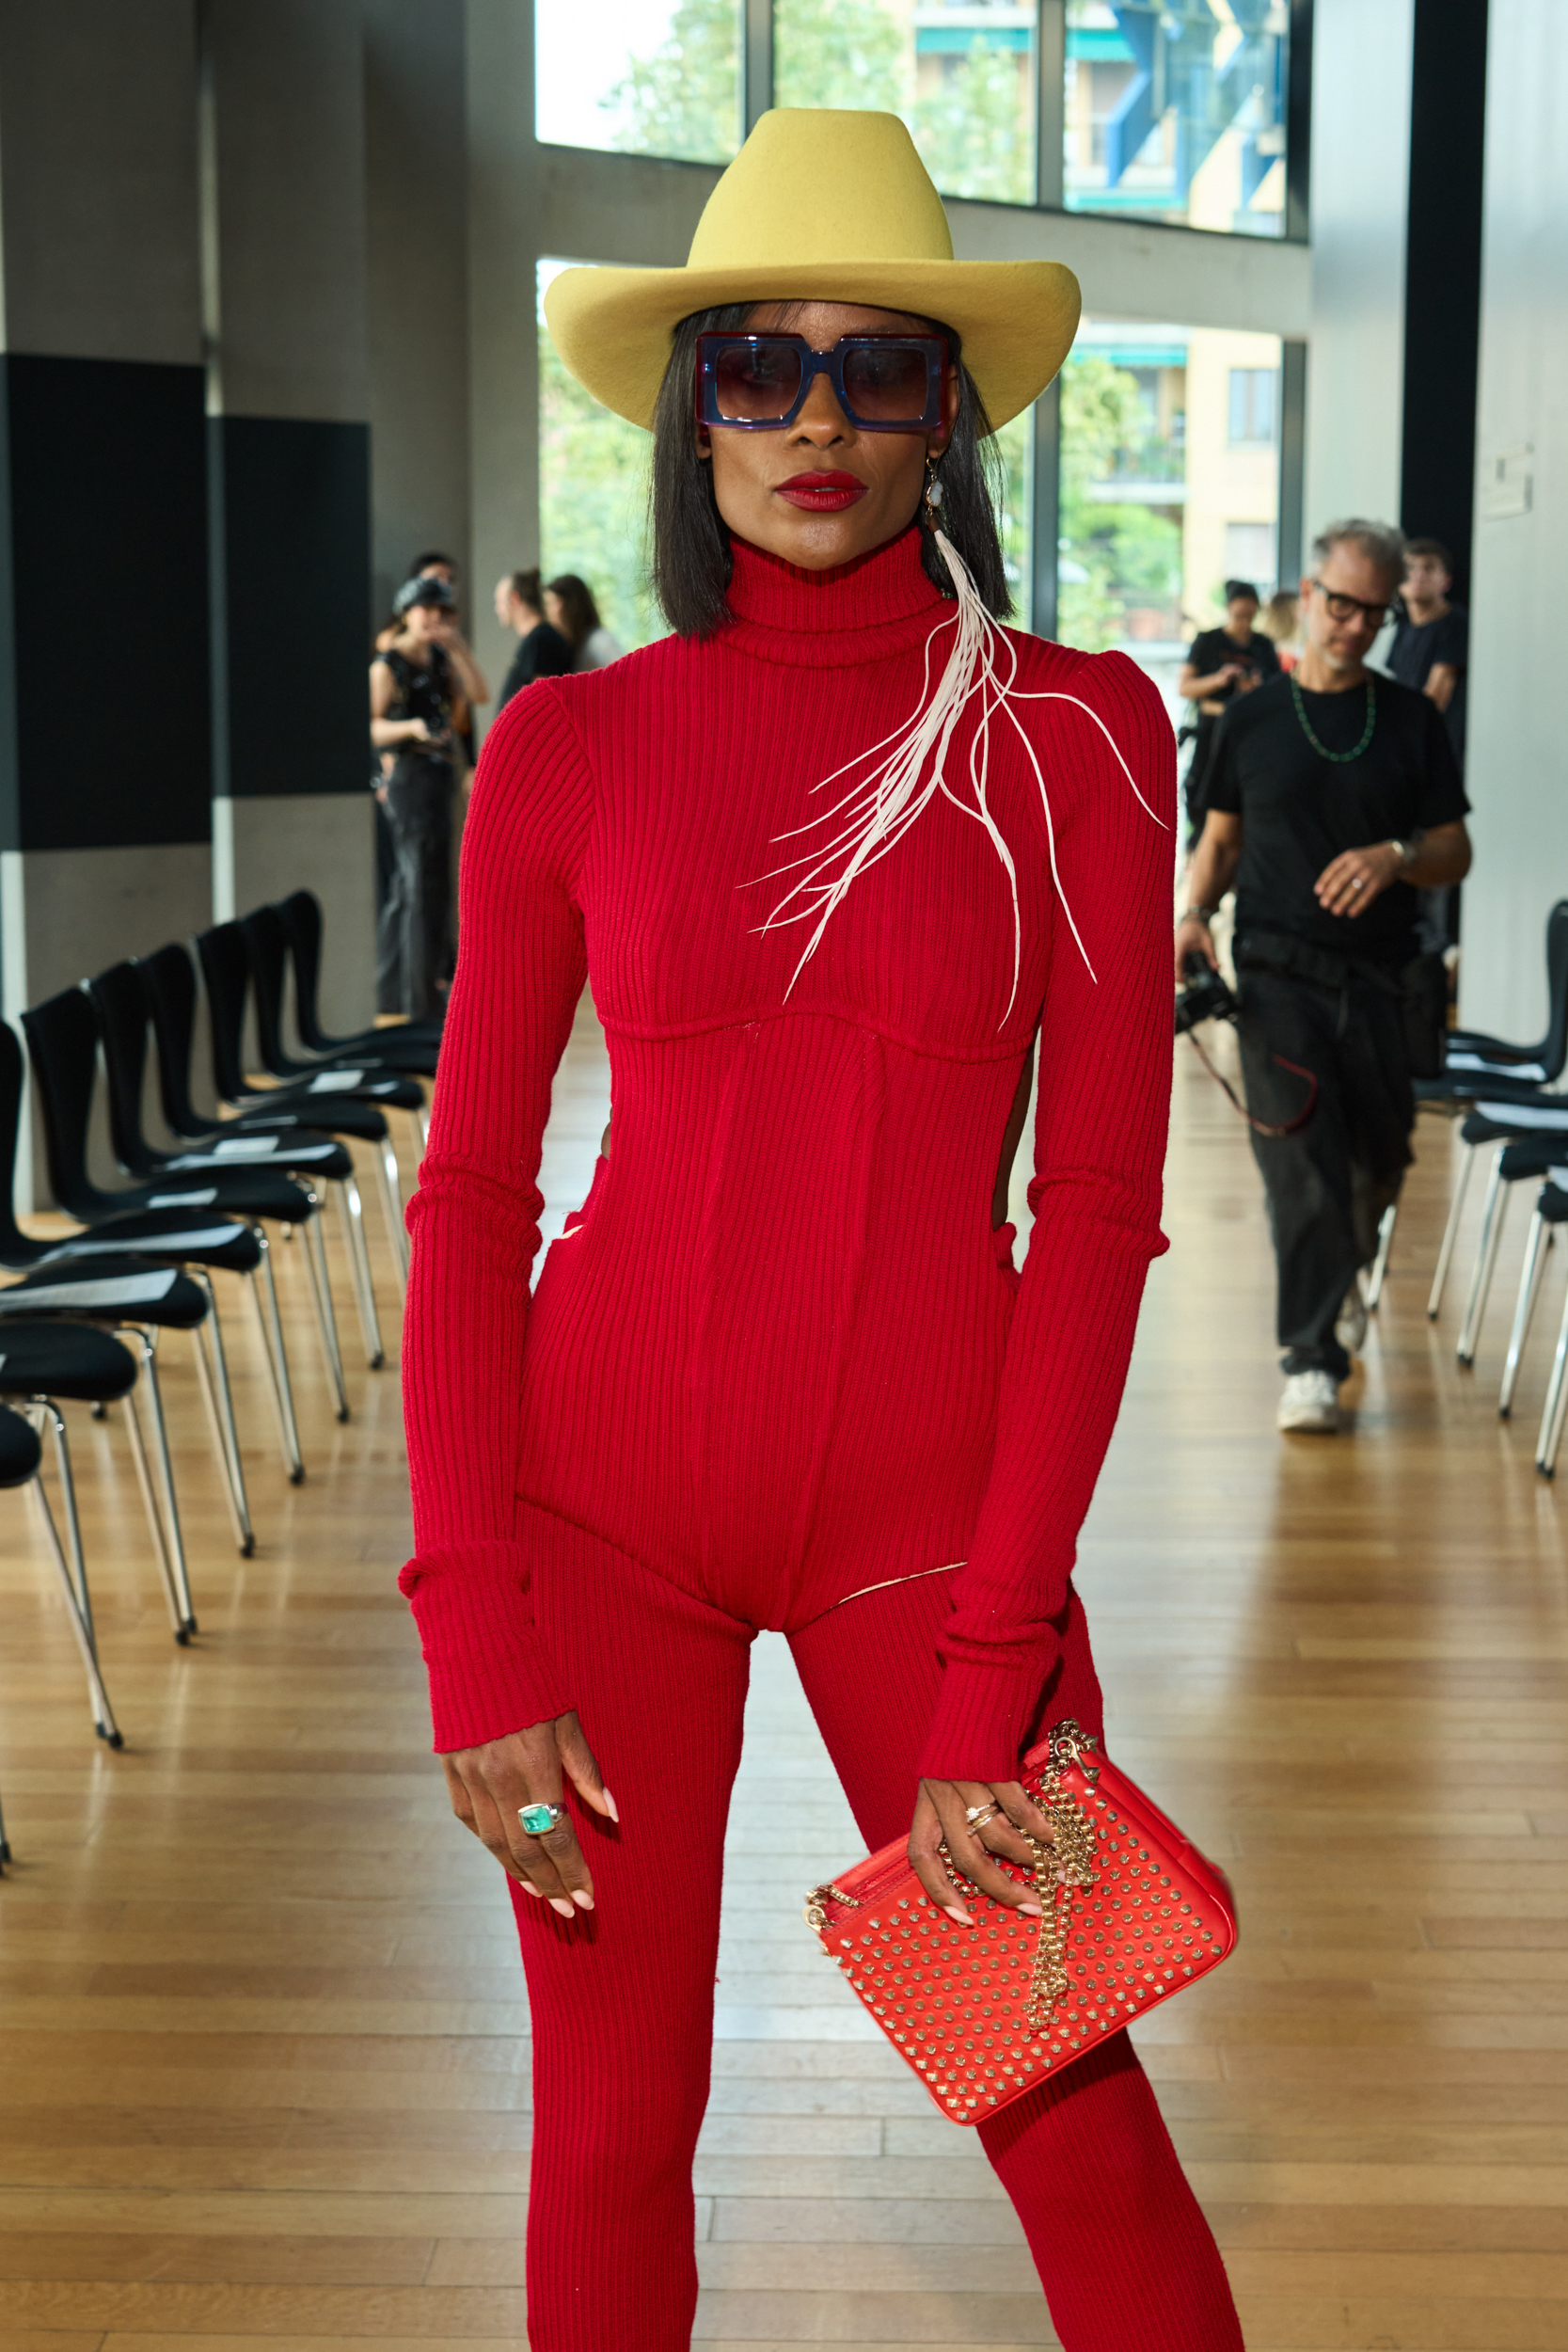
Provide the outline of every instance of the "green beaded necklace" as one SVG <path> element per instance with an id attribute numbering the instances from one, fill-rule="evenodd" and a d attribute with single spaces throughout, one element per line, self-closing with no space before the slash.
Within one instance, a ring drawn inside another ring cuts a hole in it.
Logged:
<path id="1" fill-rule="evenodd" d="M 1375 691 L 1372 675 L 1369 674 L 1367 680 L 1367 719 L 1361 738 L 1351 751 L 1340 753 L 1332 752 L 1321 742 L 1308 721 L 1302 691 L 1293 671 L 1289 679 L 1296 716 L 1310 746 L 1319 756 L 1334 764 L 1350 764 L 1358 758 L 1367 749 L 1372 738 L 1376 720 Z"/>

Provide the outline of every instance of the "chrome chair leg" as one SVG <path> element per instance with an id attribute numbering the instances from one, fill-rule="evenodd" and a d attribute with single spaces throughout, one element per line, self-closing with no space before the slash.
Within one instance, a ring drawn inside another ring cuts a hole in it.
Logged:
<path id="1" fill-rule="evenodd" d="M 341 1423 L 350 1418 L 335 1317 L 332 1308 L 325 1253 L 319 1215 L 308 1220 L 303 1230 L 304 1253 L 327 1376 L 335 1397 L 335 1417 Z"/>
<path id="2" fill-rule="evenodd" d="M 203 1347 L 198 1346 L 198 1360 L 210 1412 L 219 1435 L 220 1455 L 224 1462 L 230 1511 L 240 1557 L 252 1557 L 255 1546 L 222 1329 L 214 1288 L 209 1271 L 195 1267 L 191 1271 L 207 1296 L 209 1312 L 196 1338 L 210 1332 L 212 1351 L 210 1371 Z"/>
<path id="3" fill-rule="evenodd" d="M 1391 1245 L 1398 1216 L 1398 1201 L 1393 1201 L 1384 1212 L 1380 1221 L 1378 1248 L 1370 1271 L 1365 1297 L 1365 1304 L 1369 1315 L 1377 1311 L 1386 1277 Z"/>
<path id="4" fill-rule="evenodd" d="M 1553 1477 L 1561 1436 L 1564 1412 L 1568 1406 L 1568 1297 L 1566 1295 L 1536 1447 L 1535 1467 L 1545 1477 Z"/>
<path id="5" fill-rule="evenodd" d="M 183 1621 L 179 1592 L 175 1581 L 164 1522 L 158 1507 L 139 1414 L 134 1392 L 123 1399 L 127 1430 L 133 1462 L 152 1543 L 153 1555 L 176 1642 L 183 1646 L 189 1641 L 189 1630 Z"/>
<path id="6" fill-rule="evenodd" d="M 388 1139 L 378 1147 L 374 1147 L 377 1181 L 400 1296 L 405 1297 L 408 1268 L 408 1239 L 403 1217 L 398 1165 L 392 1145 Z"/>
<path id="7" fill-rule="evenodd" d="M 261 1265 L 247 1278 L 256 1307 L 274 1404 L 277 1420 L 286 1472 L 291 1484 L 299 1485 L 305 1475 L 268 1241 L 260 1225 L 251 1225 L 261 1247 Z"/>
<path id="8" fill-rule="evenodd" d="M 65 1424 L 57 1406 L 48 1398 L 39 1398 L 29 1406 L 28 1415 L 36 1429 L 47 1421 L 53 1442 L 79 1613 L 90 1643 L 97 1645 L 69 1443 Z"/>
<path id="9" fill-rule="evenodd" d="M 112 1748 L 121 1748 L 123 1741 L 101 1672 L 89 1621 L 84 1613 L 41 1478 L 36 1475 L 29 1483 L 40 1508 L 61 1590 L 88 1684 L 89 1699 L 97 1732 Z M 39 1400 L 44 1411 L 57 1421 L 55 1407 L 46 1400 Z"/>
<path id="10" fill-rule="evenodd" d="M 1509 1419 L 1523 1349 L 1527 1340 L 1544 1272 L 1545 1255 L 1552 1246 L 1552 1232 L 1538 1209 L 1531 1219 L 1498 1402 L 1498 1418 Z"/>
<path id="11" fill-rule="evenodd" d="M 1460 1224 L 1465 1200 L 1475 1155 L 1476 1147 L 1466 1144 L 1462 1147 L 1462 1157 L 1451 1198 L 1427 1307 L 1428 1320 L 1435 1320 L 1439 1312 Z"/>
<path id="12" fill-rule="evenodd" d="M 1501 1173 L 1503 1147 L 1499 1145 L 1495 1154 L 1486 1190 L 1476 1263 L 1457 1348 L 1458 1362 L 1468 1367 L 1474 1361 L 1480 1331 L 1497 1258 L 1507 1204 L 1507 1190 Z"/>
<path id="13" fill-rule="evenodd" d="M 363 1229 L 362 1205 L 356 1183 L 351 1176 L 333 1184 L 341 1221 L 367 1362 L 372 1369 L 380 1369 L 385 1359 Z"/>
<path id="14" fill-rule="evenodd" d="M 158 1333 L 155 1327 L 128 1326 L 140 1344 L 163 1497 L 167 1548 L 177 1600 L 186 1636 L 198 1629 L 179 1514 L 172 1458 L 156 1363 Z"/>

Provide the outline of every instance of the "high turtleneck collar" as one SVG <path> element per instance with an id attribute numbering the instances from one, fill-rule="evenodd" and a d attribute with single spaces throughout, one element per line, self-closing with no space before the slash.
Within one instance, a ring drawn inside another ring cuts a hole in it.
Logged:
<path id="1" fill-rule="evenodd" d="M 734 569 L 727 598 L 736 622 L 720 633 L 718 644 L 763 659 L 817 668 L 875 660 L 924 642 L 935 622 L 957 617 L 957 602 L 942 596 L 923 571 L 919 528 L 913 525 L 894 541 L 846 564 L 816 572 L 796 566 L 736 537 L 733 542 Z"/>

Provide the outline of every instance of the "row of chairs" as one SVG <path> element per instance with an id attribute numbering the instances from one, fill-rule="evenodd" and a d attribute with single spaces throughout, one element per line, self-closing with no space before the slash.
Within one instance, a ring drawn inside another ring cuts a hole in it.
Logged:
<path id="1" fill-rule="evenodd" d="M 0 1290 L 0 1486 L 33 1486 L 87 1674 L 95 1728 L 112 1746 L 121 1744 L 99 1657 L 62 1402 L 120 1406 L 174 1639 L 185 1644 L 198 1627 L 157 1364 L 164 1333 L 187 1331 L 237 1550 L 248 1557 L 255 1540 L 214 1274 L 240 1276 L 253 1301 L 286 1477 L 297 1485 L 306 1470 L 273 1264 L 274 1243 L 298 1236 L 336 1418 L 350 1415 L 322 1222 L 328 1197 L 337 1210 L 367 1362 L 375 1369 L 386 1359 L 351 1143 L 369 1146 L 401 1295 L 407 1265 L 401 1179 L 388 1114 L 406 1116 L 419 1155 L 440 1038 L 436 1024 L 333 1036 L 321 1024 L 318 1002 L 323 940 L 320 902 L 306 890 L 198 937 L 115 965 L 21 1015 L 23 1038 L 0 1025 L 0 1268 L 16 1278 Z M 30 1069 L 53 1196 L 80 1229 L 62 1239 L 40 1240 L 24 1232 L 15 1213 L 15 1165 Z M 89 1168 L 101 1083 L 109 1140 L 123 1182 L 101 1185 Z M 214 1111 L 198 1110 L 194 1062 L 203 993 Z M 51 1438 L 64 1523 L 63 1539 L 40 1480 L 43 1437 Z M 149 1140 L 142 1110 L 150 1072 L 171 1149 Z M 248 1074 L 250 1037 L 265 1081 Z"/>
<path id="2" fill-rule="evenodd" d="M 1455 1346 L 1460 1364 L 1473 1367 L 1498 1256 L 1512 1187 L 1532 1182 L 1538 1188 L 1513 1312 L 1498 1398 L 1499 1417 L 1511 1417 L 1524 1352 L 1539 1297 L 1546 1256 L 1558 1227 L 1568 1225 L 1568 1095 L 1558 1089 L 1568 1064 L 1568 899 L 1553 906 L 1544 931 L 1548 1019 L 1541 1039 L 1518 1044 L 1482 1032 L 1450 1031 L 1441 1076 L 1417 1084 L 1421 1105 L 1460 1117 L 1460 1161 L 1427 1305 L 1428 1317 L 1435 1321 L 1442 1308 L 1477 1152 L 1493 1150 L 1477 1248 Z M 1568 1409 L 1568 1303 L 1565 1297 L 1536 1444 L 1535 1466 L 1544 1477 L 1553 1477 Z"/>

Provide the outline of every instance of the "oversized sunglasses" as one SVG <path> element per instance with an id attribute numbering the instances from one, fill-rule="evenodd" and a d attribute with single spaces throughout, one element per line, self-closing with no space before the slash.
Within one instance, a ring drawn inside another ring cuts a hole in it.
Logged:
<path id="1" fill-rule="evenodd" d="M 798 334 L 736 332 L 702 334 L 697 345 L 697 414 L 706 426 L 767 431 L 786 428 L 798 419 L 817 374 L 827 374 L 844 416 L 859 429 L 911 432 L 938 428 L 942 422 L 947 348 L 942 337 L 847 335 L 821 353 Z"/>

